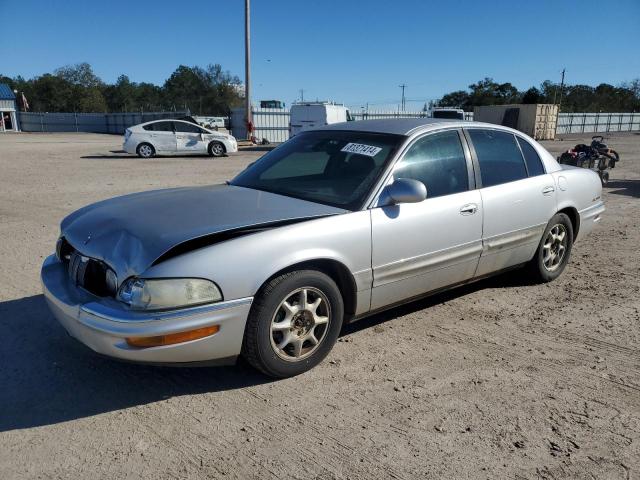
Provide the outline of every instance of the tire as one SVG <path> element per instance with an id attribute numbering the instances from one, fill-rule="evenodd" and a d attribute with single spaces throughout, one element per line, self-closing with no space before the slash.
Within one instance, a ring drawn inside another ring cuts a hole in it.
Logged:
<path id="1" fill-rule="evenodd" d="M 528 269 L 536 281 L 543 283 L 549 282 L 559 277 L 565 268 L 570 258 L 574 238 L 573 227 L 569 217 L 563 213 L 558 213 L 552 217 L 546 227 L 541 240 L 534 256 L 528 265 Z"/>
<path id="2" fill-rule="evenodd" d="M 136 150 L 138 156 L 142 158 L 150 158 L 154 156 L 156 154 L 155 149 L 151 144 L 147 143 L 142 143 L 140 144 L 139 144 Z"/>
<path id="3" fill-rule="evenodd" d="M 210 156 L 217 157 L 221 157 L 225 155 L 226 151 L 226 150 L 224 146 L 221 142 L 211 142 L 208 147 L 208 151 Z"/>
<path id="4" fill-rule="evenodd" d="M 271 280 L 260 289 L 253 302 L 246 325 L 242 349 L 242 355 L 252 366 L 270 377 L 285 378 L 301 374 L 311 369 L 325 358 L 336 342 L 342 327 L 344 310 L 342 295 L 335 282 L 325 274 L 314 270 L 300 270 L 281 275 Z M 307 304 L 307 308 L 300 307 Z M 305 297 L 307 302 L 303 303 Z"/>
<path id="5" fill-rule="evenodd" d="M 606 171 L 602 171 L 599 176 L 600 176 L 602 186 L 606 186 L 608 184 L 609 178 L 609 173 Z"/>

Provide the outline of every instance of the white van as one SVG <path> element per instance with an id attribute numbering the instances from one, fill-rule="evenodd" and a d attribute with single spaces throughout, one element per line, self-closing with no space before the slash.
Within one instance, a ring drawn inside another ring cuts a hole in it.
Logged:
<path id="1" fill-rule="evenodd" d="M 321 126 L 353 120 L 348 109 L 344 105 L 327 102 L 306 102 L 304 103 L 293 103 L 290 109 L 290 119 L 289 132 L 291 137 L 303 131 L 317 126 Z"/>

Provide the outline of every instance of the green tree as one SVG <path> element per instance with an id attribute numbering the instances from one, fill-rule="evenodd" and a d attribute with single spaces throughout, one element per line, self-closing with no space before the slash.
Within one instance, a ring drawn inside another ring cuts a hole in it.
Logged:
<path id="1" fill-rule="evenodd" d="M 543 97 L 539 90 L 535 87 L 531 87 L 523 94 L 522 99 L 522 104 L 532 104 L 543 103 L 542 101 Z"/>
<path id="2" fill-rule="evenodd" d="M 470 96 L 467 92 L 460 90 L 445 94 L 438 102 L 438 106 L 449 107 L 460 107 L 466 110 L 469 110 L 470 102 Z"/>

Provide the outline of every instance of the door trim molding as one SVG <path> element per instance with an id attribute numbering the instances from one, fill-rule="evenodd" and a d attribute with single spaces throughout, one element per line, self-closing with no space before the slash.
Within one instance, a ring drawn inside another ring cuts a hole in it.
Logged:
<path id="1" fill-rule="evenodd" d="M 483 249 L 482 240 L 479 240 L 418 256 L 400 260 L 373 268 L 373 288 L 377 287 L 441 269 L 450 267 L 461 263 L 478 259 Z"/>
<path id="2" fill-rule="evenodd" d="M 546 226 L 547 223 L 500 234 L 484 239 L 483 246 L 483 255 L 490 254 L 500 251 L 518 247 L 530 243 L 539 241 Z"/>

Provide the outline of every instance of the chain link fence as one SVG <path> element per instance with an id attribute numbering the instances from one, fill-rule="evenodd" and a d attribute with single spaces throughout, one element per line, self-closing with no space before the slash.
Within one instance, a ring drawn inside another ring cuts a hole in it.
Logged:
<path id="1" fill-rule="evenodd" d="M 131 126 L 150 121 L 169 118 L 178 118 L 189 114 L 189 111 L 175 111 L 170 112 L 154 112 L 120 113 L 51 113 L 19 112 L 19 118 L 21 130 L 27 132 L 82 132 L 93 133 L 124 134 L 125 129 Z"/>
<path id="2" fill-rule="evenodd" d="M 640 113 L 560 113 L 558 117 L 558 121 L 555 134 L 586 133 L 598 133 L 632 131 L 640 130 Z"/>

